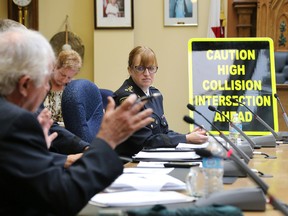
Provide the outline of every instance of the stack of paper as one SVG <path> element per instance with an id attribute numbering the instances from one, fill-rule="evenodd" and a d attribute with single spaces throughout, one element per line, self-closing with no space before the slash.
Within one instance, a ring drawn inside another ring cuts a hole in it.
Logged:
<path id="1" fill-rule="evenodd" d="M 167 174 L 173 170 L 173 168 L 125 168 L 123 174 L 116 179 L 104 192 L 96 195 L 90 200 L 90 204 L 95 205 L 102 207 L 114 207 L 137 206 L 176 203 L 191 202 L 195 200 L 195 198 L 191 197 L 175 191 L 176 190 L 185 190 L 186 188 L 185 183 L 182 181 Z M 174 190 L 172 191 L 166 191 L 168 190 Z"/>
<path id="2" fill-rule="evenodd" d="M 209 142 L 206 142 L 202 144 L 193 144 L 183 143 L 179 143 L 176 147 L 176 149 L 190 149 L 188 148 L 193 149 L 206 148 L 209 144 Z"/>
<path id="3" fill-rule="evenodd" d="M 125 192 L 105 193 L 101 193 L 96 195 L 90 200 L 90 204 L 99 206 L 104 207 L 113 207 L 134 206 L 149 205 L 164 204 L 175 203 L 192 202 L 195 198 L 186 195 L 173 191 L 127 191 Z"/>
<path id="4" fill-rule="evenodd" d="M 158 151 L 152 152 L 147 152 L 141 151 L 134 156 L 133 155 L 133 160 L 138 161 L 192 161 L 199 160 L 201 159 L 199 155 L 198 155 L 194 152 L 190 151 L 186 152 L 187 151 L 181 152 L 177 152 L 179 151 L 173 152 L 174 151 L 165 152 L 167 151 L 161 152 L 162 151 L 156 152 Z"/>
<path id="5" fill-rule="evenodd" d="M 167 174 L 169 171 L 169 169 L 162 169 L 163 171 L 157 172 L 158 169 L 132 168 L 126 168 L 123 174 L 118 177 L 109 187 L 104 190 L 110 192 L 121 191 L 134 190 L 149 191 L 172 190 L 185 190 L 186 188 L 185 183 L 182 181 Z M 162 172 L 165 171 L 166 173 Z"/>

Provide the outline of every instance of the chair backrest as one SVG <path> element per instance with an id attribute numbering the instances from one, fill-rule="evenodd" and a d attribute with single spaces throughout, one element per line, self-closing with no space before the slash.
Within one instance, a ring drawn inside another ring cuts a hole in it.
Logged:
<path id="1" fill-rule="evenodd" d="M 100 87 L 100 92 L 102 97 L 102 101 L 103 107 L 105 110 L 108 102 L 107 97 L 109 96 L 113 96 L 113 91 L 108 89 L 101 89 Z"/>
<path id="2" fill-rule="evenodd" d="M 102 98 L 99 90 L 97 86 L 92 82 L 88 80 L 82 79 L 78 79 L 70 82 L 65 88 L 63 92 L 62 99 L 62 112 L 65 128 L 87 142 L 91 142 L 97 133 L 100 127 L 102 121 L 103 115 L 103 111 Z"/>
<path id="3" fill-rule="evenodd" d="M 287 73 L 288 59 L 288 52 L 277 51 L 275 52 L 274 53 L 275 63 L 275 67 L 276 83 L 278 84 L 282 84 L 288 81 Z"/>

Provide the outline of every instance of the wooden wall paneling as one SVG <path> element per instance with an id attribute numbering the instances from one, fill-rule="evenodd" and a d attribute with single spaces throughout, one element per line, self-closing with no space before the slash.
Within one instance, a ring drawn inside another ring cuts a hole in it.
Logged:
<path id="1" fill-rule="evenodd" d="M 237 37 L 255 37 L 256 35 L 256 24 L 257 4 L 257 0 L 233 0 L 233 4 L 234 10 L 237 14 L 238 19 L 236 27 L 237 27 Z"/>
<path id="2" fill-rule="evenodd" d="M 274 41 L 275 51 L 287 50 L 288 48 L 288 1 L 281 1 L 279 0 L 276 5 L 276 2 L 275 5 L 275 9 L 274 11 L 274 6 L 273 4 L 271 5 L 272 9 L 271 11 L 273 16 L 271 17 L 275 19 L 273 35 Z"/>
<path id="3" fill-rule="evenodd" d="M 270 15 L 269 10 L 270 12 L 269 1 L 271 0 L 261 0 L 263 1 L 258 1 L 257 10 L 257 31 L 256 36 L 259 37 L 264 37 L 269 36 L 266 34 L 270 32 L 267 30 L 271 29 L 271 22 L 269 22 L 270 18 Z"/>
<path id="4" fill-rule="evenodd" d="M 288 85 L 286 84 L 278 84 L 276 85 L 277 93 L 284 108 L 285 112 L 288 112 L 288 96 L 287 98 L 288 90 Z M 283 113 L 280 106 L 278 104 L 278 121 L 279 131 L 288 131 L 286 124 L 282 115 Z"/>
<path id="5" fill-rule="evenodd" d="M 273 39 L 274 43 L 274 51 L 288 51 L 288 0 L 258 0 L 257 17 L 257 37 L 269 37 Z"/>

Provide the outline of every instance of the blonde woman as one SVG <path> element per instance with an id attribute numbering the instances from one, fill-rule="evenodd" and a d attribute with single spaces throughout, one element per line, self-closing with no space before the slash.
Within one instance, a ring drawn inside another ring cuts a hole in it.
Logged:
<path id="1" fill-rule="evenodd" d="M 65 87 L 73 78 L 75 76 L 79 73 L 80 69 L 82 66 L 82 60 L 80 56 L 76 51 L 72 50 L 64 50 L 59 53 L 55 67 L 52 74 L 51 73 L 51 78 L 50 82 L 51 88 L 47 95 L 47 96 L 44 102 L 44 106 L 49 109 L 52 113 L 52 119 L 57 122 L 61 125 L 64 125 L 63 120 L 62 114 L 61 107 L 62 94 Z"/>

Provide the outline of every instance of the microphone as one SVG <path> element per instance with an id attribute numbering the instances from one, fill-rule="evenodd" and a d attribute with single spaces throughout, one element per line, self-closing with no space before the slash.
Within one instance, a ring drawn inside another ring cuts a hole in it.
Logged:
<path id="1" fill-rule="evenodd" d="M 248 142 L 251 145 L 247 146 L 246 143 L 242 142 L 241 145 L 241 146 L 245 148 L 246 146 L 248 149 L 246 151 L 242 149 L 245 152 L 249 152 L 247 151 L 251 150 L 251 157 L 248 153 L 246 154 L 250 156 L 251 159 L 255 154 L 260 155 L 265 155 L 265 158 L 269 159 L 273 159 L 278 158 L 274 156 L 270 156 L 266 154 L 261 152 L 257 152 L 253 151 L 253 148 L 262 148 L 259 146 L 257 146 L 255 142 L 251 139 L 239 128 L 228 118 L 213 106 L 211 106 L 211 105 L 207 108 L 211 111 L 219 113 L 222 116 L 230 123 L 232 127 L 236 129 Z"/>
<path id="2" fill-rule="evenodd" d="M 276 140 L 280 140 L 280 138 L 276 132 L 260 117 L 255 113 L 247 106 L 243 103 L 233 98 L 231 98 L 230 101 L 234 103 L 237 103 L 242 105 L 252 113 L 255 118 L 256 119 L 267 129 L 271 132 L 273 136 L 269 135 L 268 136 L 254 137 L 252 138 L 254 142 L 261 146 L 262 147 L 275 147 L 276 145 Z"/>
<path id="3" fill-rule="evenodd" d="M 238 127 L 228 118 L 217 109 L 213 106 L 209 105 L 211 106 L 208 106 L 208 109 L 211 111 L 216 112 L 218 113 L 226 119 L 235 130 L 237 130 L 241 135 L 243 137 L 246 139 L 252 148 L 255 148 L 256 144 L 253 140 L 252 140 Z"/>
<path id="4" fill-rule="evenodd" d="M 275 93 L 274 96 L 277 100 L 279 104 L 282 111 L 282 114 L 287 127 L 288 127 L 288 118 L 284 108 L 280 100 L 279 96 Z"/>
<path id="5" fill-rule="evenodd" d="M 214 129 L 215 130 L 218 132 L 220 137 L 222 138 L 233 147 L 234 150 L 243 158 L 246 163 L 248 163 L 250 159 L 250 157 L 245 153 L 244 153 L 242 149 L 241 149 L 237 146 L 229 139 L 212 123 L 206 118 L 203 114 L 196 110 L 195 106 L 191 105 L 193 104 L 188 104 L 187 107 L 189 110 L 194 111 L 204 118 Z"/>
<path id="6" fill-rule="evenodd" d="M 285 215 L 288 215 L 288 210 L 281 202 L 268 192 L 269 186 L 250 169 L 247 164 L 243 163 L 239 157 L 231 152 L 230 157 L 231 159 L 237 163 L 237 165 L 247 172 L 248 176 L 258 185 L 264 194 L 263 193 L 261 197 L 261 194 L 255 194 L 251 191 L 252 195 L 257 195 L 260 199 L 259 203 L 255 203 L 260 206 L 258 206 L 259 210 L 261 210 L 263 204 L 265 206 L 266 201 L 263 202 L 263 198 L 265 201 L 265 198 L 264 193 L 265 194 L 269 197 L 270 203 L 273 207 L 281 212 Z M 208 199 L 209 204 L 218 204 L 218 202 L 221 202 L 221 198 L 224 198 L 222 192 L 216 192 L 215 194 L 211 194 L 211 196 L 206 199 L 204 198 L 197 201 L 196 202 L 196 206 L 198 202 L 201 206 L 201 203 L 207 205 L 208 205 L 207 201 Z M 211 156 L 209 157 L 214 156 L 213 153 L 208 150 L 195 149 L 195 152 L 200 156 L 204 157 Z M 232 195 L 234 195 L 230 193 L 231 197 L 230 198 L 236 200 L 230 200 L 233 204 L 237 203 L 237 199 L 239 201 L 244 200 L 248 198 L 248 194 L 243 193 L 243 197 L 239 196 L 237 198 L 236 194 L 234 198 Z M 243 208 L 247 208 L 243 203 Z M 220 201 L 217 202 L 217 201 L 220 197 Z M 227 203 L 225 204 L 229 204 L 231 203 Z M 265 211 L 265 207 L 264 208 Z"/>
<path id="7" fill-rule="evenodd" d="M 266 207 L 266 199 L 262 189 L 256 188 L 239 188 L 241 189 L 228 190 L 212 193 L 209 197 L 201 198 L 196 201 L 195 205 L 200 207 L 212 205 L 216 204 L 221 205 L 232 205 L 237 207 L 242 210 L 253 211 L 264 211 Z M 210 150 L 204 149 L 195 149 L 195 153 L 202 157 L 209 157 L 214 156 Z M 219 140 L 208 131 L 206 130 L 215 140 L 218 143 L 227 151 L 230 155 L 231 153 L 227 146 L 223 145 Z M 225 162 L 229 161 L 233 162 L 236 167 L 247 174 L 246 170 L 241 167 L 233 160 L 224 160 L 224 175 L 225 173 Z M 196 126 L 202 127 L 196 123 L 193 119 L 188 116 L 184 116 L 184 121 L 188 123 L 198 125 Z M 267 186 L 264 182 L 263 188 L 267 191 Z M 247 164 L 243 163 L 239 157 L 236 158 L 242 162 L 245 166 Z M 247 172 L 252 172 L 252 170 L 248 168 L 250 170 Z M 234 154 L 233 157 L 237 157 Z M 251 174 L 255 176 L 255 173 Z M 215 155 L 217 157 L 219 156 Z"/>
<path id="8" fill-rule="evenodd" d="M 279 104 L 282 111 L 282 115 L 284 119 L 286 125 L 288 128 L 288 118 L 284 108 L 280 100 L 279 96 L 275 93 L 274 96 L 277 100 L 277 101 Z M 287 142 L 288 140 L 288 132 L 278 132 L 278 135 L 282 137 L 283 139 L 283 141 Z"/>
<path id="9" fill-rule="evenodd" d="M 226 119 L 232 127 L 240 133 L 242 137 L 243 137 L 247 140 L 250 145 L 248 146 L 244 144 L 246 143 L 242 143 L 242 146 L 247 146 L 248 150 L 247 151 L 251 150 L 251 155 L 249 155 L 251 159 L 253 156 L 253 150 L 254 148 L 258 148 L 258 147 L 255 142 L 248 137 L 242 130 L 238 127 L 228 118 L 217 109 L 213 106 L 209 105 L 211 106 L 208 106 L 208 109 L 211 111 L 216 112 L 218 113 Z"/>
<path id="10" fill-rule="evenodd" d="M 226 177 L 247 177 L 247 173 L 245 172 L 241 169 L 239 169 L 239 167 L 234 161 L 230 160 L 224 160 L 224 172 L 223 176 Z M 229 150 L 229 148 L 221 143 L 216 137 L 207 130 L 204 128 L 202 129 L 206 132 L 218 143 L 228 152 Z M 202 126 L 196 123 L 192 118 L 188 116 L 184 116 L 183 119 L 186 123 L 196 125 L 199 127 L 203 127 Z M 194 149 L 195 152 L 198 150 Z M 205 150 L 206 149 L 200 148 L 201 149 Z M 208 157 L 210 156 L 208 155 L 207 155 Z"/>

